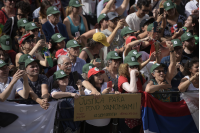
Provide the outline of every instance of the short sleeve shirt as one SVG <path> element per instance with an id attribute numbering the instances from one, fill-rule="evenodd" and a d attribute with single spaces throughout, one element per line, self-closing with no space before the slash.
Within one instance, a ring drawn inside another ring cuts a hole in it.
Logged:
<path id="1" fill-rule="evenodd" d="M 10 94 L 7 99 L 15 99 L 15 93 L 21 91 L 19 90 L 23 90 L 23 83 L 19 80 L 17 80 L 17 81 L 14 85 L 12 89 Z M 8 77 L 7 83 L 5 84 L 0 82 L 0 93 L 2 93 L 5 89 L 6 91 L 6 89 L 10 83 L 12 79 L 12 77 Z"/>

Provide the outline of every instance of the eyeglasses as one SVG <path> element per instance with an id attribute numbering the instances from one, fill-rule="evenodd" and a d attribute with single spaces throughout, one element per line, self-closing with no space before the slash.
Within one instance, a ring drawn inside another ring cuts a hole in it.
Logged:
<path id="1" fill-rule="evenodd" d="M 155 72 L 160 73 L 162 73 L 160 72 L 165 73 L 165 70 L 158 70 Z"/>
<path id="2" fill-rule="evenodd" d="M 129 66 L 130 69 L 138 69 L 140 67 L 136 65 L 137 66 Z"/>
<path id="3" fill-rule="evenodd" d="M 62 63 L 66 66 L 71 65 L 71 62 L 67 62 L 69 63 Z"/>

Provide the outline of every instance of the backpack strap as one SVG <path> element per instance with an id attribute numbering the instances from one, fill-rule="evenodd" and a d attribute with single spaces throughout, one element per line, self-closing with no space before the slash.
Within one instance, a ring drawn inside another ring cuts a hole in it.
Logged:
<path id="1" fill-rule="evenodd" d="M 87 48 L 83 48 L 82 51 L 85 51 L 88 55 L 91 61 L 92 60 L 94 59 L 94 57 L 91 53 Z"/>
<path id="2" fill-rule="evenodd" d="M 8 19 L 9 18 L 6 13 L 2 10 L 1 10 L 7 18 Z"/>

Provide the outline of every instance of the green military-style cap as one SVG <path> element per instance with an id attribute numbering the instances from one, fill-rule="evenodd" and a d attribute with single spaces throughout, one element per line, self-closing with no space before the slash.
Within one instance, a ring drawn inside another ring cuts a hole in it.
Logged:
<path id="1" fill-rule="evenodd" d="M 31 55 L 27 54 L 24 54 L 20 56 L 18 63 L 26 62 L 25 61 L 26 59 L 31 58 Z"/>
<path id="2" fill-rule="evenodd" d="M 157 68 L 161 66 L 164 67 L 164 65 L 162 64 L 156 63 L 152 65 L 150 69 L 150 72 L 153 73 L 153 71 Z"/>
<path id="3" fill-rule="evenodd" d="M 173 8 L 175 8 L 175 7 L 174 3 L 170 1 L 166 1 L 166 3 L 165 1 L 163 5 L 165 10 L 167 11 Z"/>
<path id="4" fill-rule="evenodd" d="M 36 60 L 32 58 L 29 58 L 25 60 L 25 67 L 27 67 L 30 63 L 35 62 L 39 63 L 39 60 Z"/>
<path id="5" fill-rule="evenodd" d="M 21 18 L 21 19 L 17 21 L 17 24 L 18 28 L 23 27 L 25 27 L 28 22 L 29 21 L 25 18 Z"/>
<path id="6" fill-rule="evenodd" d="M 95 67 L 92 63 L 89 63 L 85 64 L 82 68 L 82 73 L 88 73 L 88 72 L 90 69 Z"/>
<path id="7" fill-rule="evenodd" d="M 52 35 L 51 40 L 54 42 L 52 43 L 57 43 L 61 42 L 67 38 L 65 37 L 64 37 L 59 33 L 55 33 L 57 34 Z"/>
<path id="8" fill-rule="evenodd" d="M 26 32 L 27 31 L 31 30 L 38 29 L 38 28 L 34 22 L 30 22 L 26 24 L 25 27 Z"/>
<path id="9" fill-rule="evenodd" d="M 129 26 L 125 27 L 122 29 L 120 34 L 122 37 L 126 35 L 127 34 L 136 32 L 134 31 L 129 27 L 127 27 Z"/>
<path id="10" fill-rule="evenodd" d="M 50 14 L 55 14 L 60 13 L 59 9 L 58 8 L 54 6 L 50 6 L 47 10 L 46 13 L 48 17 Z"/>
<path id="11" fill-rule="evenodd" d="M 104 13 L 102 14 L 100 14 L 97 20 L 97 21 L 99 24 L 101 20 L 107 17 L 108 16 Z"/>
<path id="12" fill-rule="evenodd" d="M 0 60 L 0 68 L 6 65 L 9 65 L 6 63 L 2 60 Z"/>
<path id="13" fill-rule="evenodd" d="M 75 7 L 79 7 L 84 5 L 80 4 L 78 0 L 70 0 L 69 5 L 70 6 Z"/>
<path id="14" fill-rule="evenodd" d="M 67 76 L 68 76 L 63 70 L 59 70 L 55 72 L 53 76 L 54 80 L 63 78 Z"/>
<path id="15" fill-rule="evenodd" d="M 174 39 L 170 41 L 173 43 L 173 47 L 181 46 L 182 48 L 182 44 L 180 40 L 178 39 Z"/>
<path id="16" fill-rule="evenodd" d="M 154 28 L 153 23 L 152 23 L 148 25 L 147 30 L 148 31 L 150 31 L 148 32 L 152 31 L 153 26 Z"/>
<path id="17" fill-rule="evenodd" d="M 183 42 L 188 40 L 192 38 L 194 38 L 194 36 L 189 32 L 185 32 L 185 33 L 181 35 L 181 41 Z"/>
<path id="18" fill-rule="evenodd" d="M 76 47 L 80 46 L 77 41 L 73 39 L 73 40 L 68 41 L 66 45 L 66 48 Z"/>
<path id="19" fill-rule="evenodd" d="M 142 54 L 140 53 L 136 51 L 138 50 L 131 50 L 128 54 L 128 56 L 135 56 L 137 60 Z"/>
<path id="20" fill-rule="evenodd" d="M 137 61 L 136 57 L 134 56 L 129 56 L 131 55 L 127 56 L 126 56 L 124 60 L 124 63 L 126 63 L 130 66 L 133 66 L 140 65 Z"/>
<path id="21" fill-rule="evenodd" d="M 107 55 L 106 60 L 115 59 L 121 59 L 121 58 L 116 51 L 110 51 Z"/>
<path id="22" fill-rule="evenodd" d="M 0 40 L 1 46 L 3 50 L 11 50 L 12 48 L 12 41 L 9 35 L 4 35 L 2 36 L 1 36 Z"/>

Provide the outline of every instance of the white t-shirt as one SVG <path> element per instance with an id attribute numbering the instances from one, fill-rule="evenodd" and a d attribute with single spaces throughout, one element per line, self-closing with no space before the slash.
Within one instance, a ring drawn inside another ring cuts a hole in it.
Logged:
<path id="1" fill-rule="evenodd" d="M 17 80 L 17 81 L 13 86 L 12 90 L 8 98 L 6 99 L 15 99 L 15 93 L 21 91 L 19 90 L 23 90 L 23 83 L 19 80 Z M 0 93 L 1 93 L 7 88 L 10 83 L 12 79 L 12 77 L 8 77 L 7 83 L 5 84 L 0 82 Z"/>
<path id="2" fill-rule="evenodd" d="M 192 14 L 192 12 L 191 14 L 192 10 L 194 10 L 198 8 L 197 6 L 198 4 L 196 0 L 191 0 L 193 1 L 190 1 L 186 4 L 185 9 L 185 13 L 187 16 L 187 17 Z"/>
<path id="3" fill-rule="evenodd" d="M 107 126 L 110 122 L 111 119 L 109 118 L 105 119 L 101 119 L 87 120 L 86 121 L 88 124 L 99 127 L 103 126 Z M 104 82 L 101 88 L 101 92 L 105 89 L 107 88 L 107 82 Z M 90 95 L 91 91 L 87 89 L 84 90 L 85 94 L 86 95 Z"/>
<path id="4" fill-rule="evenodd" d="M 191 91 L 198 90 L 200 89 L 195 87 L 194 86 L 191 82 L 190 85 L 188 87 L 187 91 Z M 189 76 L 185 76 L 184 78 L 187 78 L 189 81 Z"/>
<path id="5" fill-rule="evenodd" d="M 133 31 L 137 31 L 140 30 L 140 24 L 143 19 L 149 19 L 149 16 L 146 14 L 143 18 L 139 18 L 136 14 L 136 12 L 135 12 L 131 14 L 126 17 L 126 21 L 129 26 Z"/>
<path id="6" fill-rule="evenodd" d="M 140 51 L 138 52 L 142 54 L 142 60 L 145 61 L 148 59 L 149 59 L 149 54 L 144 51 Z"/>

